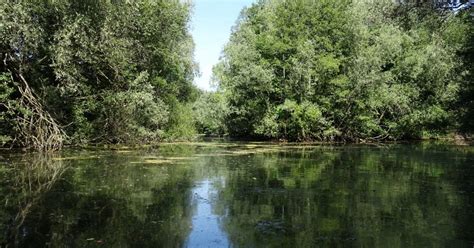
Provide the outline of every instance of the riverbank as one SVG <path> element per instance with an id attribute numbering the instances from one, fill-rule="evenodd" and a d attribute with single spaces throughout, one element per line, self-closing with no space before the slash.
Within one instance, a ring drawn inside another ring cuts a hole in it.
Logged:
<path id="1" fill-rule="evenodd" d="M 437 144 L 458 145 L 469 146 L 474 145 L 474 135 L 466 134 L 450 133 L 450 134 L 425 137 L 421 139 L 413 140 L 384 140 L 386 141 L 360 140 L 357 142 L 344 142 L 312 141 L 292 142 L 284 140 L 271 140 L 259 139 L 259 140 L 248 138 L 217 137 L 199 136 L 192 140 L 182 141 L 171 141 L 157 142 L 142 144 L 133 143 L 129 144 L 93 143 L 85 144 L 67 144 L 62 148 L 69 149 L 98 149 L 121 150 L 151 148 L 163 146 L 178 145 L 214 146 L 233 144 L 239 144 L 250 147 L 260 145 L 298 146 L 327 145 L 333 145 L 370 144 L 374 145 L 393 144 L 406 144 L 429 143 Z M 30 151 L 35 149 L 29 149 L 18 147 L 14 147 L 10 148 L 6 147 L 1 147 L 0 150 Z"/>

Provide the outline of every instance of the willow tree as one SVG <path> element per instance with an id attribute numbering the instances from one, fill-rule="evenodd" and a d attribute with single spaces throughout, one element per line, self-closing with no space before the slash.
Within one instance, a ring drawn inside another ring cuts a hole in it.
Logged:
<path id="1" fill-rule="evenodd" d="M 411 8 L 388 1 L 299 1 L 268 0 L 261 1 L 244 10 L 234 29 L 231 39 L 225 48 L 222 60 L 215 68 L 214 73 L 229 104 L 228 126 L 231 134 L 238 135 L 295 140 L 373 140 L 415 138 L 455 128 L 453 105 L 458 98 L 463 71 L 462 62 L 457 52 L 461 51 L 468 25 L 452 14 L 440 13 L 430 7 Z M 461 39 L 457 42 L 451 42 L 457 38 Z"/>
<path id="2" fill-rule="evenodd" d="M 194 45 L 188 29 L 191 4 L 180 1 L 149 0 L 131 1 L 72 1 L 68 0 L 46 1 L 30 1 L 1 1 L 0 6 L 1 21 L 0 30 L 0 50 L 3 62 L 0 68 L 3 87 L 1 97 L 2 106 L 1 135 L 21 140 L 42 137 L 37 133 L 24 133 L 23 123 L 18 119 L 34 120 L 33 124 L 44 118 L 43 125 L 36 125 L 40 130 L 55 128 L 58 138 L 51 142 L 56 144 L 65 139 L 69 142 L 133 142 L 154 141 L 162 139 L 166 130 L 170 128 L 168 124 L 169 114 L 177 106 L 192 99 L 195 90 L 192 83 L 196 68 L 192 56 Z M 29 141 L 19 145 L 36 146 Z"/>

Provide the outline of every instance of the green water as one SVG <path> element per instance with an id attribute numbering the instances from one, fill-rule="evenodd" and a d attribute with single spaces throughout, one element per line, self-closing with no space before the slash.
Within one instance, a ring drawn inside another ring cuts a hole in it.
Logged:
<path id="1" fill-rule="evenodd" d="M 430 144 L 392 145 L 303 146 L 250 143 L 198 143 L 183 145 L 163 145 L 159 147 L 134 150 L 67 150 L 59 154 L 47 155 L 4 152 L 0 153 L 0 247 L 255 247 L 473 247 L 474 241 L 474 147 Z"/>

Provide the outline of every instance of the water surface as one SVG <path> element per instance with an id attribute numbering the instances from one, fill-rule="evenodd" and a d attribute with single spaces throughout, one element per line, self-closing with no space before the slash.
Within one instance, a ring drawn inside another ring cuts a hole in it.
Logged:
<path id="1" fill-rule="evenodd" d="M 168 144 L 153 148 L 111 150 L 103 149 L 65 150 L 59 154 L 45 155 L 30 153 L 0 152 L 0 247 L 263 247 L 473 247 L 474 240 L 474 148 L 467 146 L 428 144 L 353 145 L 337 146 L 309 145 L 304 146 L 255 143 L 197 143 L 193 144 Z"/>

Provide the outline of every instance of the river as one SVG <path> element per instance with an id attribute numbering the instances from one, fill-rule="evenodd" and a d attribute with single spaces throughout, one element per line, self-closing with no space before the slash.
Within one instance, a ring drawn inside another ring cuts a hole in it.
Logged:
<path id="1" fill-rule="evenodd" d="M 119 149 L 67 149 L 55 154 L 24 153 L 8 151 L 0 151 L 0 247 L 256 247 L 474 247 L 474 147 L 432 143 L 360 145 L 340 145 L 248 143 L 214 143 L 169 144 L 137 149 L 123 147 Z"/>

